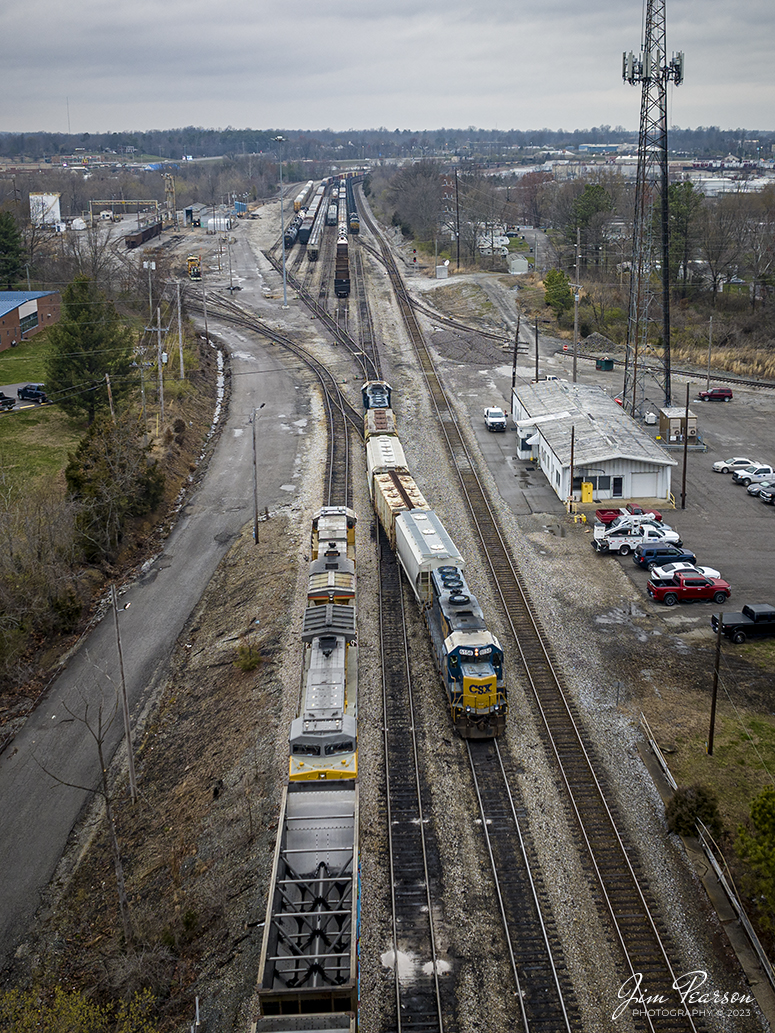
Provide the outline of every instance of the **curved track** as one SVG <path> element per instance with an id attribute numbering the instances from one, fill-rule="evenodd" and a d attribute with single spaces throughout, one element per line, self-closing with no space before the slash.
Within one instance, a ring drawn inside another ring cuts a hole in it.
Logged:
<path id="1" fill-rule="evenodd" d="M 350 479 L 350 431 L 354 430 L 362 438 L 362 418 L 360 412 L 349 403 L 340 389 L 335 377 L 324 364 L 291 338 L 266 324 L 232 300 L 221 297 L 212 291 L 208 296 L 208 310 L 213 317 L 260 334 L 296 355 L 315 375 L 321 387 L 327 415 L 328 435 L 328 447 L 325 476 L 327 505 L 339 505 L 352 506 L 352 491 Z"/>

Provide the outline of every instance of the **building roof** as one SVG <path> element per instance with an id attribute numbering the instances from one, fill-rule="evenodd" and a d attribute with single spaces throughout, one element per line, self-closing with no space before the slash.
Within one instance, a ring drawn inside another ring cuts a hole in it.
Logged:
<path id="1" fill-rule="evenodd" d="M 0 318 L 27 302 L 58 293 L 54 291 L 0 291 Z"/>
<path id="2" fill-rule="evenodd" d="M 564 466 L 569 466 L 571 459 L 571 428 L 575 428 L 573 463 L 576 467 L 620 459 L 673 467 L 678 463 L 634 420 L 598 386 L 560 381 L 547 381 L 518 387 L 516 392 L 520 403 L 530 417 L 519 419 L 520 430 L 535 427 Z"/>

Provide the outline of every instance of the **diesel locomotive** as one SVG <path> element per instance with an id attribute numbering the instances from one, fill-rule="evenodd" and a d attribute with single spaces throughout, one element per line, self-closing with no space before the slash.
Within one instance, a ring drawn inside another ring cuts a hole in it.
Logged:
<path id="1" fill-rule="evenodd" d="M 423 496 L 409 470 L 396 431 L 396 418 L 391 406 L 392 388 L 384 381 L 367 381 L 362 388 L 369 488 L 375 511 L 421 608 L 429 630 L 439 676 L 443 684 L 453 725 L 464 739 L 494 738 L 503 732 L 508 709 L 503 650 L 496 636 L 488 630 L 484 614 L 464 575 L 464 560 L 440 519 Z"/>

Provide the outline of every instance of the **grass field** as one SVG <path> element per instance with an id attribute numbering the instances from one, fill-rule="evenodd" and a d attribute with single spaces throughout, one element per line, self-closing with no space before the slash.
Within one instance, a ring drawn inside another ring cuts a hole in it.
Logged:
<path id="1" fill-rule="evenodd" d="M 52 483 L 62 478 L 68 453 L 74 450 L 83 434 L 83 424 L 70 418 L 53 405 L 31 406 L 0 414 L 0 482 L 9 486 L 29 487 L 44 481 Z M 0 352 L 0 385 L 10 385 L 29 382 L 40 383 L 45 382 L 45 362 L 48 347 L 43 333 L 17 347 Z"/>

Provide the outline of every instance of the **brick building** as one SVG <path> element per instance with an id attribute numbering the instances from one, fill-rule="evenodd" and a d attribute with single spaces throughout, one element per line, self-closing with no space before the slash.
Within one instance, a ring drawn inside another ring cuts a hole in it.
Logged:
<path id="1" fill-rule="evenodd" d="M 0 351 L 10 348 L 31 337 L 40 330 L 57 322 L 60 317 L 61 298 L 59 292 L 11 291 L 0 291 Z"/>

